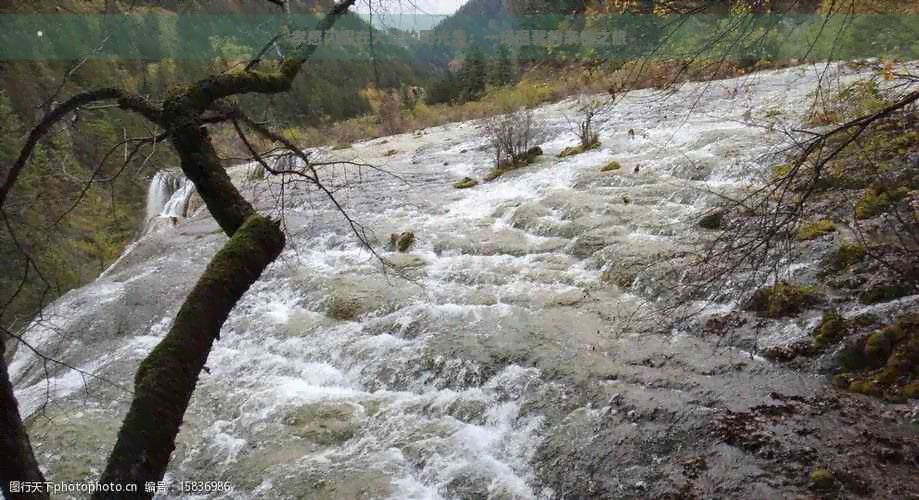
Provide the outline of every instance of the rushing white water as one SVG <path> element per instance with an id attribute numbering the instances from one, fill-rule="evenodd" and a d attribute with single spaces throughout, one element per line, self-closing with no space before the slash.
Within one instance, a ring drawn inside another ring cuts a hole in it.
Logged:
<path id="1" fill-rule="evenodd" d="M 183 174 L 170 170 L 162 170 L 157 172 L 151 180 L 148 189 L 146 207 L 146 221 L 150 221 L 157 217 L 185 218 L 189 198 L 195 190 L 195 186 Z"/>
<path id="2" fill-rule="evenodd" d="M 551 374 L 578 378 L 602 369 L 615 340 L 641 330 L 643 305 L 673 275 L 637 271 L 630 293 L 601 282 L 601 275 L 621 260 L 676 248 L 692 238 L 695 218 L 718 199 L 709 190 L 739 188 L 768 168 L 787 139 L 781 126 L 797 124 L 822 73 L 811 66 L 705 84 L 687 84 L 669 97 L 649 90 L 629 93 L 597 121 L 603 148 L 560 160 L 557 153 L 577 140 L 564 114 L 572 114 L 572 101 L 537 108 L 536 117 L 550 138 L 540 146 L 547 154 L 531 166 L 468 190 L 454 190 L 451 182 L 464 176 L 481 177 L 490 167 L 480 122 L 468 122 L 356 144 L 338 155 L 379 165 L 395 175 L 325 168 L 328 183 L 347 182 L 354 187 L 338 196 L 344 208 L 380 239 L 412 229 L 418 240 L 410 255 L 382 254 L 405 265 L 409 279 L 380 273 L 381 267 L 356 241 L 344 219 L 317 195 L 288 187 L 284 197 L 289 236 L 287 249 L 244 297 L 225 324 L 196 390 L 167 479 L 192 481 L 227 480 L 236 490 L 204 496 L 157 495 L 161 498 L 273 499 L 278 498 L 389 498 L 394 500 L 519 499 L 555 498 L 556 493 L 536 482 L 535 450 L 551 435 L 541 403 L 561 391 Z M 195 218 L 174 235 L 143 239 L 97 283 L 70 293 L 45 312 L 46 321 L 27 334 L 34 346 L 111 380 L 130 381 L 137 363 L 164 334 L 190 286 L 225 239 L 210 221 Z M 46 374 L 40 359 L 21 348 L 10 367 L 24 416 L 37 415 L 48 392 L 61 410 L 53 419 L 55 436 L 92 417 L 110 434 L 130 397 L 91 379 L 84 395 L 79 376 L 55 366 Z M 191 184 L 174 174 L 158 172 L 148 191 L 148 217 L 184 215 Z M 68 451 L 54 447 L 54 439 L 34 438 L 42 463 L 85 463 L 92 474 L 106 453 L 80 441 Z M 348 321 L 332 319 L 327 312 L 336 304 L 367 306 Z M 583 236 L 591 234 L 612 257 L 603 260 L 581 249 L 594 241 Z M 612 159 L 624 165 L 621 172 L 600 174 L 599 167 Z M 266 195 L 256 205 L 271 208 L 279 198 Z M 79 421 L 67 411 L 84 408 Z M 600 413 L 586 408 L 584 419 Z"/>

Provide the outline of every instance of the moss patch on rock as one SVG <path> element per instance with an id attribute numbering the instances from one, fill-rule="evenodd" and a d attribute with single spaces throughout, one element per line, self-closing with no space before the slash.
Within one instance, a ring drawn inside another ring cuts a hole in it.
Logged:
<path id="1" fill-rule="evenodd" d="M 793 315 L 818 302 L 819 297 L 813 288 L 789 283 L 782 281 L 772 286 L 761 288 L 755 291 L 747 305 L 748 309 L 770 318 L 780 318 Z"/>
<path id="2" fill-rule="evenodd" d="M 846 243 L 841 245 L 832 251 L 823 259 L 822 266 L 824 274 L 831 274 L 841 272 L 858 263 L 863 261 L 866 255 L 865 249 L 859 245 Z"/>
<path id="3" fill-rule="evenodd" d="M 719 211 L 707 214 L 700 219 L 698 223 L 699 227 L 704 229 L 715 230 L 720 229 L 723 223 L 723 212 Z"/>
<path id="4" fill-rule="evenodd" d="M 910 285 L 900 282 L 881 281 L 866 288 L 859 293 L 859 301 L 864 304 L 872 304 L 890 301 L 906 296 L 912 293 L 913 289 Z"/>
<path id="5" fill-rule="evenodd" d="M 834 231 L 836 230 L 834 223 L 828 219 L 821 219 L 819 221 L 801 226 L 799 229 L 797 237 L 799 241 L 805 241 L 814 239 Z"/>
<path id="6" fill-rule="evenodd" d="M 470 177 L 465 177 L 453 183 L 453 187 L 457 189 L 464 189 L 473 187 L 478 184 L 477 180 Z"/>
<path id="7" fill-rule="evenodd" d="M 389 313 L 407 303 L 417 295 L 417 290 L 409 286 L 409 282 L 403 279 L 389 278 L 385 279 L 377 276 L 359 275 L 343 275 L 332 279 L 327 286 L 328 290 L 325 311 L 330 318 L 341 321 L 353 320 L 365 314 L 376 312 Z"/>
<path id="8" fill-rule="evenodd" d="M 894 204 L 906 198 L 909 193 L 909 189 L 903 186 L 891 190 L 878 187 L 871 187 L 866 190 L 862 198 L 855 206 L 855 214 L 858 219 L 868 219 L 879 215 L 885 212 Z"/>
<path id="9" fill-rule="evenodd" d="M 777 179 L 783 178 L 792 172 L 793 164 L 789 163 L 784 163 L 776 165 L 771 168 L 773 178 Z"/>
<path id="10" fill-rule="evenodd" d="M 812 333 L 814 346 L 819 349 L 836 343 L 844 338 L 850 332 L 850 325 L 837 311 L 832 310 L 825 313 L 820 322 Z"/>
<path id="11" fill-rule="evenodd" d="M 292 433 L 309 441 L 324 446 L 340 445 L 354 436 L 359 427 L 359 413 L 362 409 L 357 405 L 345 402 L 325 402 L 305 405 L 290 411 L 285 418 L 284 423 L 292 428 Z"/>
<path id="12" fill-rule="evenodd" d="M 853 357 L 854 362 L 842 367 L 846 371 L 834 377 L 836 384 L 853 392 L 871 395 L 894 401 L 899 401 L 919 397 L 919 314 L 911 313 L 899 317 L 896 322 L 874 332 L 866 338 L 861 355 Z"/>
<path id="13" fill-rule="evenodd" d="M 826 469 L 816 469 L 809 475 L 810 482 L 809 487 L 816 490 L 827 490 L 832 489 L 835 485 L 836 481 L 833 473 Z"/>
<path id="14" fill-rule="evenodd" d="M 618 161 L 613 160 L 601 167 L 600 171 L 602 172 L 606 172 L 619 170 L 621 169 L 621 165 Z"/>
<path id="15" fill-rule="evenodd" d="M 562 150 L 559 155 L 560 158 L 577 155 L 587 151 L 599 148 L 601 144 L 598 139 L 585 146 L 584 144 L 579 144 L 576 146 L 567 147 Z"/>
<path id="16" fill-rule="evenodd" d="M 510 159 L 499 162 L 490 172 L 483 177 L 484 182 L 493 180 L 507 172 L 521 168 L 533 162 L 539 156 L 543 154 L 541 148 L 537 146 L 531 148 L 523 153 L 515 155 Z"/>

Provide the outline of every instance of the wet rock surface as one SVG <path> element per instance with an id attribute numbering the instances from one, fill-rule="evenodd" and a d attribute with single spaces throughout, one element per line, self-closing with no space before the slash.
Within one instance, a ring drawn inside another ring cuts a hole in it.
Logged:
<path id="1" fill-rule="evenodd" d="M 586 390 L 594 401 L 609 397 L 589 410 L 582 406 L 565 415 L 556 415 L 555 431 L 540 448 L 541 476 L 564 498 L 765 498 L 919 498 L 919 487 L 908 480 L 919 468 L 917 429 L 904 424 L 903 413 L 862 396 L 838 394 L 820 378 L 786 370 L 743 355 L 729 356 L 714 351 L 705 361 L 686 358 L 685 351 L 664 338 L 633 339 L 631 355 L 618 360 L 625 365 L 606 381 Z M 830 471 L 833 479 L 826 488 L 815 488 L 809 477 L 814 470 Z"/>
<path id="2" fill-rule="evenodd" d="M 630 93 L 600 127 L 602 147 L 560 160 L 556 155 L 575 139 L 561 113 L 572 109 L 570 101 L 536 110 L 555 135 L 543 145 L 544 159 L 491 182 L 456 191 L 456 178 L 483 176 L 490 155 L 474 122 L 361 143 L 333 153 L 341 158 L 383 162 L 401 178 L 362 171 L 368 187 L 356 186 L 342 205 L 371 232 L 385 265 L 360 246 L 346 221 L 307 192 L 287 192 L 288 249 L 245 296 L 226 322 L 196 389 L 170 467 L 168 480 L 230 480 L 236 490 L 210 499 L 644 499 L 919 499 L 919 430 L 915 407 L 838 391 L 823 372 L 833 372 L 832 349 L 802 357 L 795 347 L 809 341 L 828 301 L 803 307 L 794 316 L 772 317 L 739 307 L 753 290 L 736 285 L 684 295 L 682 288 L 699 269 L 692 250 L 712 234 L 696 224 L 713 204 L 709 182 L 737 191 L 762 167 L 757 161 L 786 139 L 781 133 L 736 125 L 743 108 L 729 99 L 693 99 L 700 92 L 737 87 L 736 81 L 687 86 L 667 100 L 649 91 Z M 60 299 L 26 337 L 38 347 L 105 379 L 129 382 L 141 358 L 158 342 L 197 276 L 225 239 L 213 221 L 201 213 L 142 240 L 100 280 Z M 20 348 L 11 366 L 23 415 L 30 420 L 40 461 L 57 476 L 98 474 L 105 439 L 129 405 L 130 393 L 64 369 L 44 373 L 41 359 Z M 757 109 L 780 105 L 796 111 L 815 81 L 812 72 L 794 68 L 756 77 L 745 92 Z M 906 298 L 896 307 L 886 303 L 843 310 L 846 319 L 875 314 L 880 325 L 916 303 Z M 390 236 L 410 229 L 417 238 L 402 252 L 384 250 Z M 247 192 L 263 210 L 273 205 L 270 182 Z M 792 277 L 803 282 L 818 276 L 816 266 L 803 265 Z M 36 421 L 45 400 L 55 406 L 48 424 Z M 598 172 L 610 160 L 620 161 L 622 170 Z M 683 295 L 696 299 L 677 308 L 669 299 Z M 629 127 L 647 131 L 629 139 Z"/>

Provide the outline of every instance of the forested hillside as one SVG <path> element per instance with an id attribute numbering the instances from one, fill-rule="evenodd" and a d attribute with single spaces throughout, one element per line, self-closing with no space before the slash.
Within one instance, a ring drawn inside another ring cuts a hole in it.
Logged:
<path id="1" fill-rule="evenodd" d="M 432 102 L 466 102 L 470 96 L 468 79 L 482 72 L 465 69 L 462 64 L 480 59 L 497 61 L 509 53 L 524 74 L 536 68 L 547 78 L 577 74 L 585 67 L 608 74 L 624 68 L 633 80 L 622 88 L 647 85 L 665 76 L 704 78 L 737 70 L 765 69 L 776 62 L 807 58 L 815 60 L 878 57 L 909 59 L 919 52 L 914 28 L 918 2 L 865 1 L 825 2 L 814 0 L 574 0 L 559 2 L 539 0 L 473 0 L 434 27 L 433 39 L 450 40 L 457 31 L 465 33 L 466 44 L 417 44 L 418 57 L 436 61 L 441 78 L 432 85 Z M 605 43 L 592 44 L 578 39 L 587 32 L 617 35 L 607 37 Z M 508 43 L 502 35 L 516 32 L 523 38 Z M 630 64 L 645 59 L 652 64 Z M 577 42 L 565 37 L 573 33 Z M 554 33 L 555 39 L 547 38 L 547 33 Z"/>
<path id="2" fill-rule="evenodd" d="M 88 107 L 66 120 L 49 139 L 43 140 L 4 207 L 0 246 L 0 303 L 11 303 L 0 313 L 0 326 L 18 326 L 29 319 L 38 305 L 90 280 L 116 258 L 137 233 L 142 223 L 145 192 L 149 178 L 159 169 L 177 165 L 170 148 L 157 146 L 136 155 L 141 138 L 149 138 L 154 131 L 141 118 L 112 108 Z M 169 89 L 232 68 L 261 48 L 240 47 L 231 40 L 213 40 L 212 48 L 225 58 L 214 60 L 0 60 L 0 178 L 4 178 L 28 132 L 54 104 L 82 91 L 114 85 L 159 101 Z M 240 103 L 280 130 L 318 126 L 366 114 L 372 110 L 364 89 L 369 86 L 388 88 L 424 84 L 427 70 L 402 47 L 387 42 L 384 35 L 375 32 L 374 52 L 379 62 L 374 68 L 369 54 L 350 54 L 347 59 L 336 58 L 336 47 L 320 49 L 294 82 L 292 91 L 278 96 L 244 96 Z M 281 14 L 280 8 L 263 0 L 176 1 L 85 1 L 13 2 L 0 0 L 0 14 L 77 14 L 124 13 L 156 15 L 160 23 L 167 23 L 178 14 Z M 293 14 L 312 14 L 328 10 L 331 0 L 293 1 Z M 346 16 L 336 28 L 368 31 L 368 25 L 355 16 Z M 241 145 L 226 139 L 220 153 L 235 157 L 241 156 Z M 161 39 L 144 43 L 177 44 L 177 40 Z"/>

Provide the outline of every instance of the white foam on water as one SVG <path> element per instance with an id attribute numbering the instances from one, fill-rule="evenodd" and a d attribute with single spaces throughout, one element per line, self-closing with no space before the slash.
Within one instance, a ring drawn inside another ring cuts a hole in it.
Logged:
<path id="1" fill-rule="evenodd" d="M 295 474 L 316 473 L 334 482 L 340 471 L 371 471 L 391 480 L 392 500 L 448 500 L 453 485 L 466 476 L 485 482 L 478 486 L 490 498 L 543 499 L 553 494 L 536 490 L 534 454 L 546 431 L 540 414 L 521 415 L 521 403 L 540 381 L 537 370 L 510 364 L 487 377 L 475 361 L 436 348 L 442 334 L 476 346 L 500 335 L 498 321 L 516 314 L 536 314 L 542 306 L 525 298 L 562 293 L 598 284 L 601 271 L 586 258 L 558 270 L 562 279 L 552 283 L 539 276 L 547 254 L 569 259 L 565 246 L 542 255 L 473 255 L 486 241 L 435 252 L 433 241 L 475 233 L 478 228 L 519 238 L 532 247 L 551 240 L 513 227 L 510 219 L 514 206 L 572 192 L 577 181 L 594 174 L 608 160 L 620 161 L 624 168 L 594 192 L 580 193 L 625 214 L 635 212 L 635 219 L 622 222 L 621 245 L 662 245 L 678 242 L 693 230 L 692 219 L 705 211 L 711 202 L 701 191 L 733 188 L 766 167 L 761 159 L 785 138 L 737 122 L 749 102 L 755 118 L 776 105 L 796 117 L 819 76 L 814 71 L 792 68 L 714 84 L 686 84 L 666 100 L 649 90 L 629 93 L 598 123 L 603 147 L 560 160 L 557 152 L 577 141 L 561 111 L 572 114 L 573 100 L 536 109 L 536 114 L 553 133 L 542 145 L 545 154 L 531 165 L 470 189 L 454 190 L 451 183 L 461 176 L 481 177 L 487 172 L 490 152 L 477 150 L 483 139 L 473 123 L 437 127 L 419 138 L 408 134 L 360 144 L 351 151 L 320 150 L 315 154 L 383 158 L 392 172 L 421 179 L 409 186 L 382 175 L 372 189 L 356 191 L 348 202 L 354 218 L 413 230 L 419 238 L 411 252 L 426 261 L 417 280 L 424 288 L 417 298 L 347 323 L 325 318 L 323 301 L 330 278 L 340 274 L 358 276 L 380 267 L 355 241 L 338 214 L 314 199 L 292 193 L 288 209 L 305 227 L 295 227 L 285 254 L 245 295 L 229 317 L 206 363 L 210 371 L 199 380 L 199 390 L 228 409 L 211 410 L 207 402 L 193 400 L 194 409 L 211 418 L 196 437 L 197 447 L 171 466 L 169 477 L 191 480 L 202 466 L 218 477 L 229 475 L 248 452 L 254 434 L 278 427 L 282 416 L 299 405 L 337 402 L 360 406 L 353 437 L 263 470 L 259 487 L 207 498 L 244 499 L 279 498 L 278 487 Z M 101 280 L 63 297 L 48 311 L 65 330 L 80 314 L 123 294 L 123 285 Z M 191 189 L 176 174 L 156 174 L 147 196 L 147 217 L 182 214 Z M 104 372 L 121 356 L 135 361 L 165 334 L 171 315 L 144 332 L 136 332 L 110 353 L 101 353 L 83 369 Z M 64 399 L 84 387 L 80 375 L 67 370 L 49 380 L 52 399 Z M 15 390 L 26 416 L 45 400 L 45 380 Z M 704 86 L 727 89 L 744 82 L 748 87 L 737 100 L 719 97 L 694 100 Z M 711 172 L 697 182 L 680 177 L 688 159 L 711 164 Z M 10 368 L 14 376 L 36 365 L 37 359 L 20 348 Z M 178 263 L 156 258 L 138 267 L 140 274 L 169 272 Z M 608 314 L 627 314 L 641 298 L 624 293 Z M 58 338 L 52 329 L 37 327 L 27 337 L 40 347 Z M 461 418 L 454 407 L 473 402 L 483 410 L 473 418 Z M 555 225 L 570 222 L 559 209 L 544 220 Z M 471 303 L 470 296 L 493 294 L 497 303 Z M 636 200 L 627 210 L 621 204 L 623 193 Z M 630 169 L 641 162 L 645 169 L 636 175 Z M 241 166 L 233 175 L 242 176 L 250 166 Z M 630 127 L 637 132 L 633 140 L 625 134 Z M 425 455 L 421 464 L 411 451 Z M 400 152 L 387 158 L 389 148 Z"/>

